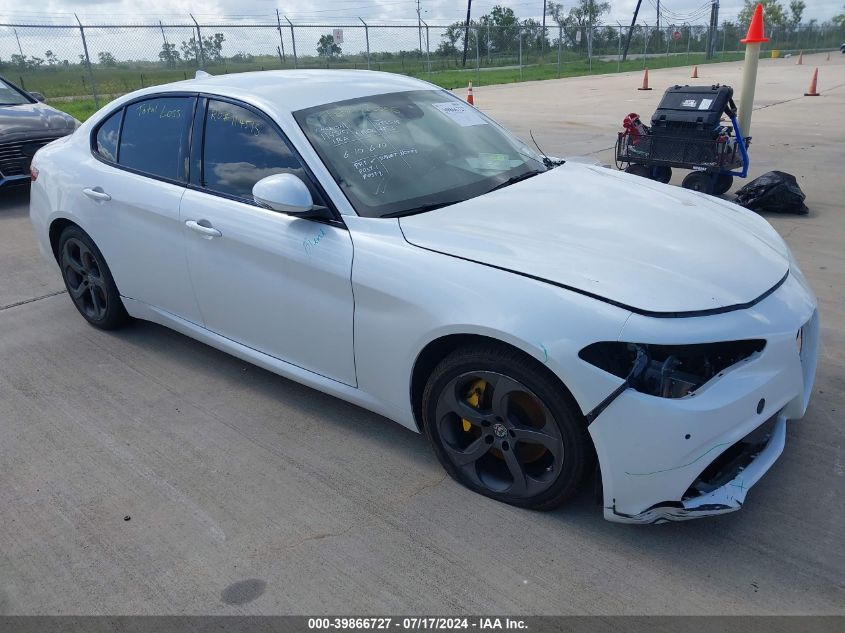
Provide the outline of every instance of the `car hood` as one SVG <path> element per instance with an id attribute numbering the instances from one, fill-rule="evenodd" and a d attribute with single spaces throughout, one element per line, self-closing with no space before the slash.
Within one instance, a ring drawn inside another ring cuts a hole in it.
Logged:
<path id="1" fill-rule="evenodd" d="M 669 315 L 734 309 L 753 302 L 778 285 L 789 271 L 789 253 L 784 242 L 766 221 L 750 212 L 719 199 L 601 167 L 568 163 L 555 169 L 494 192 L 430 212 L 400 218 L 401 229 L 407 241 L 416 246 L 537 278 L 615 303 L 636 312 Z"/>
<path id="2" fill-rule="evenodd" d="M 36 138 L 54 136 L 71 133 L 76 127 L 77 121 L 71 116 L 43 103 L 28 103 L 14 106 L 0 106 L 0 142 L 23 136 Z"/>

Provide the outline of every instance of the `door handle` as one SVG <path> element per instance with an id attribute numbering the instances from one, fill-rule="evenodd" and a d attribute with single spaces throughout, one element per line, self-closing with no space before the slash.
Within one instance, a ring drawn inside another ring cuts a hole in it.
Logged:
<path id="1" fill-rule="evenodd" d="M 85 188 L 82 190 L 83 194 L 92 199 L 96 201 L 111 201 L 111 196 L 103 191 L 101 187 L 95 187 L 93 188 Z"/>
<path id="2" fill-rule="evenodd" d="M 189 220 L 184 223 L 188 228 L 199 233 L 207 239 L 211 239 L 215 237 L 221 237 L 222 233 L 218 230 L 212 227 L 207 220 L 193 221 L 195 220 Z"/>

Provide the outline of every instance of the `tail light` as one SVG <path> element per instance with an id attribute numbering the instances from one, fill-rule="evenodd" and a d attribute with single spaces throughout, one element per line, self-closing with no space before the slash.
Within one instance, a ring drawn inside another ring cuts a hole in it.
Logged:
<path id="1" fill-rule="evenodd" d="M 39 174 L 39 170 L 35 167 L 31 166 L 30 169 L 30 173 L 31 179 L 33 182 L 37 180 Z"/>

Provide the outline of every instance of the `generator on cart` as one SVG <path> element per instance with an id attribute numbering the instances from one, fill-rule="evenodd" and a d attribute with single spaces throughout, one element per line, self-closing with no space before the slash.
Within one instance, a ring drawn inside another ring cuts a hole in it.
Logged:
<path id="1" fill-rule="evenodd" d="M 644 125 L 636 113 L 630 113 L 623 121 L 623 131 L 618 133 L 616 148 L 616 167 L 630 173 L 668 183 L 672 175 L 672 167 L 693 170 L 683 180 L 682 187 L 720 196 L 731 187 L 734 175 L 745 178 L 748 172 L 749 162 L 747 147 L 751 139 L 743 137 L 736 116 L 737 110 L 733 100 L 733 89 L 729 86 L 685 86 L 675 85 L 666 90 L 648 126 Z M 731 125 L 723 125 L 722 115 L 728 116 Z"/>

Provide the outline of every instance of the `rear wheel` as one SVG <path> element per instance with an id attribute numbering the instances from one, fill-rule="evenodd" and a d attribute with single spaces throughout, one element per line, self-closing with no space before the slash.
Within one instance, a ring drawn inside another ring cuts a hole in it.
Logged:
<path id="1" fill-rule="evenodd" d="M 721 195 L 725 193 L 729 190 L 733 183 L 733 176 L 729 174 L 719 174 L 716 179 L 713 191 L 714 195 Z"/>
<path id="2" fill-rule="evenodd" d="M 584 420 L 573 401 L 565 395 L 559 383 L 532 360 L 513 351 L 495 346 L 479 346 L 456 351 L 443 360 L 434 370 L 425 387 L 422 404 L 425 430 L 439 460 L 454 479 L 476 492 L 509 504 L 543 510 L 557 507 L 575 493 L 593 456 Z"/>
<path id="3" fill-rule="evenodd" d="M 650 168 L 643 165 L 639 164 L 632 163 L 627 166 L 624 171 L 628 173 L 647 178 L 651 178 Z"/>
<path id="4" fill-rule="evenodd" d="M 651 175 L 653 179 L 662 183 L 667 184 L 671 179 L 672 175 L 672 171 L 670 167 L 666 166 L 657 166 L 653 168 Z"/>
<path id="5" fill-rule="evenodd" d="M 104 330 L 114 329 L 126 323 L 129 319 L 111 274 L 101 253 L 94 242 L 86 233 L 76 226 L 70 226 L 63 231 L 59 240 L 59 263 L 66 288 L 75 306 L 80 313 L 91 325 Z"/>
<path id="6" fill-rule="evenodd" d="M 713 183 L 709 174 L 705 172 L 699 172 L 693 171 L 684 178 L 682 182 L 682 187 L 692 190 L 708 194 L 713 194 Z"/>

